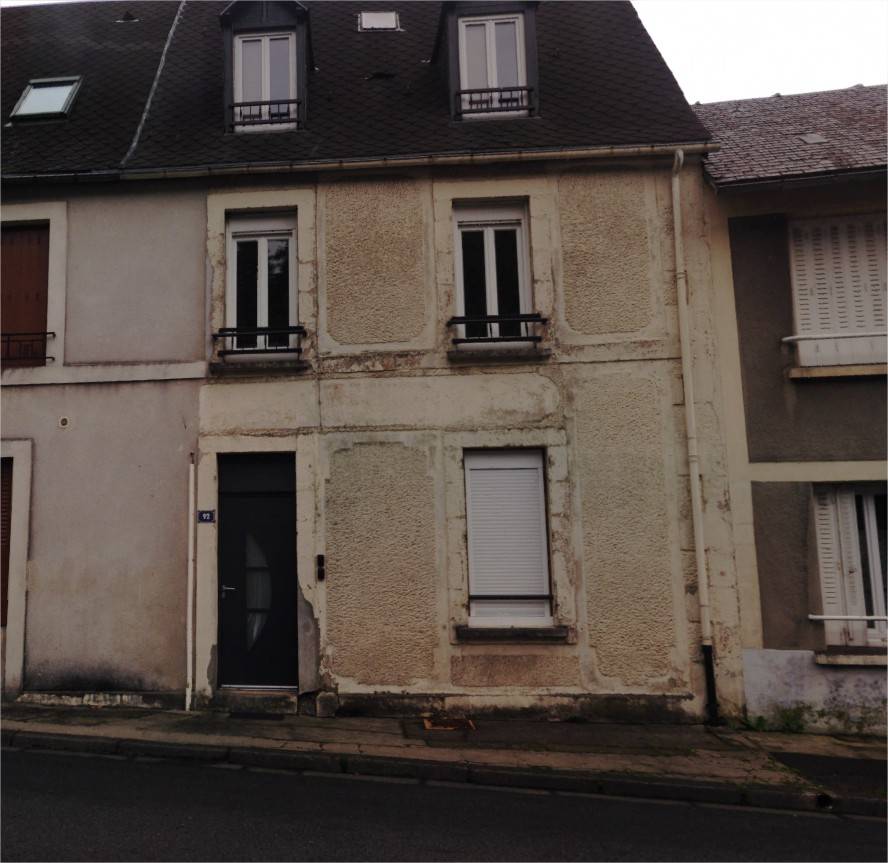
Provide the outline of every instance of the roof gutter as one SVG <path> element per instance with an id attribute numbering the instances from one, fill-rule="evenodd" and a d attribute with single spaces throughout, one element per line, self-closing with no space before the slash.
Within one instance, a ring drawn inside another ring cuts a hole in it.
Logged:
<path id="1" fill-rule="evenodd" d="M 804 187 L 828 185 L 833 183 L 872 179 L 886 176 L 887 166 L 847 170 L 805 175 L 799 175 L 778 178 L 772 177 L 728 183 L 719 183 L 707 174 L 707 180 L 717 193 L 750 191 L 780 190 Z"/>
<path id="2" fill-rule="evenodd" d="M 541 149 L 486 153 L 433 154 L 388 158 L 350 159 L 216 165 L 207 164 L 203 165 L 124 169 L 115 171 L 58 173 L 54 174 L 11 174 L 3 176 L 3 181 L 13 183 L 40 181 L 144 180 L 286 173 L 325 172 L 401 168 L 521 163 L 548 160 L 564 161 L 572 160 L 674 157 L 676 151 L 681 150 L 687 155 L 696 154 L 702 155 L 719 150 L 719 145 L 712 143 L 689 143 L 685 144 L 592 147 L 563 149 Z"/>

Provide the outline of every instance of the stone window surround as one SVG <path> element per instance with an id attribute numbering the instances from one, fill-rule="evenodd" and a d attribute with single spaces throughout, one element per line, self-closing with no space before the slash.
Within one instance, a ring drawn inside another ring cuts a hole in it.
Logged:
<path id="1" fill-rule="evenodd" d="M 22 689 L 24 663 L 25 629 L 32 473 L 32 440 L 3 440 L 0 444 L 0 456 L 13 459 L 12 498 L 11 509 L 7 624 L 4 631 L 3 695 L 17 695 Z"/>

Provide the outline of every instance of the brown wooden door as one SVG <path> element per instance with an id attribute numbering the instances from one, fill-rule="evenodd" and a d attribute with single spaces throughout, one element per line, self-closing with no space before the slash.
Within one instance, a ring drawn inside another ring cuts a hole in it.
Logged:
<path id="1" fill-rule="evenodd" d="M 1 458 L 0 463 L 0 540 L 2 540 L 2 582 L 2 620 L 2 626 L 6 627 L 7 617 L 9 560 L 11 515 L 12 484 L 13 458 Z"/>
<path id="2" fill-rule="evenodd" d="M 2 268 L 0 286 L 0 323 L 2 327 L 2 360 L 5 366 L 37 366 L 46 364 L 47 346 L 46 338 L 49 246 L 49 225 L 7 225 L 2 227 Z"/>

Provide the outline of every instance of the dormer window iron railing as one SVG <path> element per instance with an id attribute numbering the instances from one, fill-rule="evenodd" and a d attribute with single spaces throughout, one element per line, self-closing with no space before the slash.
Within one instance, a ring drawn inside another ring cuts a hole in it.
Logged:
<path id="1" fill-rule="evenodd" d="M 275 125 L 285 125 L 301 128 L 302 124 L 301 115 L 301 100 L 295 99 L 278 99 L 273 100 L 236 102 L 228 106 L 228 122 L 229 130 L 251 127 Z"/>
<path id="2" fill-rule="evenodd" d="M 458 117 L 496 113 L 500 114 L 511 112 L 521 113 L 522 117 L 532 113 L 532 88 L 527 86 L 513 86 L 509 87 L 481 88 L 456 91 L 455 112 Z"/>

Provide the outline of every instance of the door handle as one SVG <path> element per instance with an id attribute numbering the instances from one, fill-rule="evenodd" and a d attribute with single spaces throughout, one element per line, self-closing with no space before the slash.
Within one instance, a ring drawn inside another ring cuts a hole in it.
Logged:
<path id="1" fill-rule="evenodd" d="M 223 585 L 221 587 L 223 598 L 225 597 L 227 591 L 236 591 L 237 589 L 236 587 L 232 587 Z"/>

